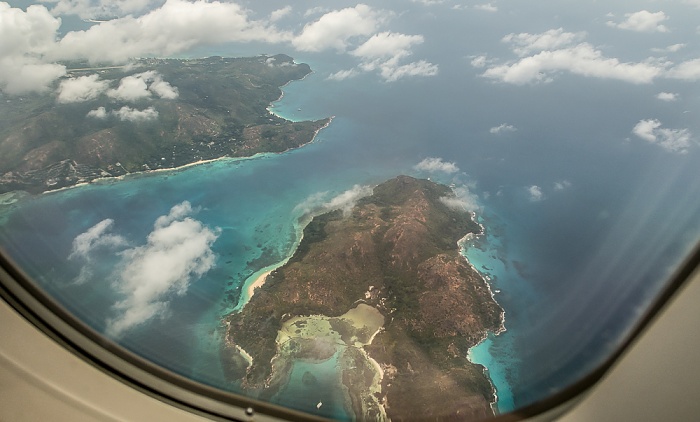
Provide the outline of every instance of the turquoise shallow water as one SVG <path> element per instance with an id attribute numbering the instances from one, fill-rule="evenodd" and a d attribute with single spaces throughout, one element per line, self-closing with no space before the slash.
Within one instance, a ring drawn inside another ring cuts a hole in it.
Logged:
<path id="1" fill-rule="evenodd" d="M 353 420 L 345 408 L 345 396 L 341 382 L 340 375 L 339 360 L 344 346 L 339 346 L 335 354 L 327 360 L 318 362 L 304 361 L 296 361 L 292 367 L 289 381 L 285 387 L 275 396 L 274 400 L 300 410 L 326 417 L 341 420 Z"/>

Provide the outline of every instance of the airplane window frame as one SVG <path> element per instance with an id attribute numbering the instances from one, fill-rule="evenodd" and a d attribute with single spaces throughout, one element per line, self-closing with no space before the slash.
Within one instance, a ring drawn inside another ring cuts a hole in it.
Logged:
<path id="1" fill-rule="evenodd" d="M 107 374 L 152 397 L 195 414 L 216 420 L 246 420 L 257 414 L 292 421 L 320 421 L 326 419 L 250 398 L 203 384 L 177 374 L 141 357 L 103 336 L 73 315 L 35 284 L 4 252 L 0 246 L 0 297 L 34 326 L 75 355 Z M 601 379 L 672 298 L 700 267 L 700 242 L 676 269 L 676 270 L 620 344 L 603 362 L 578 381 L 544 399 L 506 414 L 496 415 L 492 420 L 498 422 L 516 421 L 545 416 L 553 418 L 562 414 L 581 399 L 587 391 Z"/>

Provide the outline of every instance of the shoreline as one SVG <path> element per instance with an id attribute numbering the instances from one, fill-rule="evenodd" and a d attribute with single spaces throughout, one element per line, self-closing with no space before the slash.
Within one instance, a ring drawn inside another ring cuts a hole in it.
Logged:
<path id="1" fill-rule="evenodd" d="M 227 155 L 216 158 L 195 161 L 175 167 L 153 169 L 137 171 L 115 176 L 104 176 L 93 179 L 89 181 L 84 181 L 76 184 L 55 189 L 47 190 L 35 195 L 29 194 L 31 196 L 39 196 L 97 184 L 108 183 L 125 179 L 129 176 L 141 177 L 142 176 L 155 175 L 159 173 L 177 172 L 193 167 L 221 161 L 230 161 L 234 163 L 250 160 L 263 159 L 269 156 L 275 156 L 300 149 L 314 142 L 321 130 L 328 128 L 336 116 L 331 116 L 326 118 L 328 122 L 316 130 L 315 130 L 311 140 L 295 148 L 290 148 L 284 151 L 278 152 L 260 152 L 250 156 L 242 157 L 232 157 Z M 5 194 L 9 194 L 21 192 L 27 192 L 20 190 L 6 192 Z"/>
<path id="2" fill-rule="evenodd" d="M 468 233 L 458 241 L 459 253 L 476 274 L 478 274 L 486 286 L 493 301 L 498 305 L 501 310 L 500 319 L 500 325 L 496 331 L 485 331 L 481 339 L 473 346 L 468 349 L 467 358 L 471 363 L 482 366 L 484 375 L 489 381 L 494 399 L 490 402 L 490 406 L 495 416 L 499 415 L 498 404 L 498 390 L 491 377 L 489 369 L 486 365 L 473 361 L 471 355 L 472 350 L 489 338 L 489 332 L 495 337 L 502 333 L 507 331 L 506 326 L 505 310 L 497 300 L 490 282 L 491 278 L 477 269 L 467 256 L 467 251 L 469 247 L 468 243 L 486 235 L 486 230 L 484 225 L 478 221 L 476 212 L 471 211 L 470 214 L 473 221 L 479 225 L 480 229 L 479 233 Z"/>
<path id="3" fill-rule="evenodd" d="M 277 352 L 273 360 L 279 359 L 286 361 L 294 362 L 293 358 L 280 353 L 292 339 L 315 339 L 324 338 L 333 343 L 338 348 L 335 353 L 340 353 L 340 360 L 352 360 L 345 350 L 356 349 L 375 374 L 373 381 L 366 390 L 356 392 L 364 403 L 373 402 L 384 420 L 388 420 L 385 406 L 379 397 L 382 391 L 382 384 L 385 374 L 381 364 L 368 354 L 364 347 L 371 344 L 378 333 L 382 331 L 385 323 L 385 318 L 377 308 L 363 303 L 359 303 L 343 315 L 335 317 L 320 314 L 306 315 L 299 315 L 285 321 L 282 325 L 275 340 Z M 347 395 L 344 399 L 346 408 L 355 413 L 360 409 L 353 408 L 350 396 L 351 386 L 346 385 L 342 380 L 342 368 L 338 368 L 338 374 L 341 384 Z M 351 328 L 347 331 L 337 331 L 331 324 L 333 320 L 345 320 L 350 322 Z M 364 341 L 357 337 L 364 329 L 372 329 L 371 334 Z M 355 418 L 362 420 L 364 415 L 356 414 Z M 352 341 L 343 340 L 343 336 L 349 336 Z M 271 378 L 276 370 L 273 364 Z M 298 322 L 304 322 L 303 326 L 299 326 Z M 382 320 L 376 320 L 377 316 Z"/>

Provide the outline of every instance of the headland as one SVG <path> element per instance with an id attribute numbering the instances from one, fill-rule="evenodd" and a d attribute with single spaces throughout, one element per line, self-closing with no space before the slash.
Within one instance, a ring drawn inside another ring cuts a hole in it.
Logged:
<path id="1" fill-rule="evenodd" d="M 466 211 L 448 206 L 454 193 L 446 186 L 405 176 L 400 176 L 375 187 L 372 195 L 359 200 L 348 216 L 339 210 L 315 216 L 305 228 L 302 241 L 290 260 L 264 277 L 264 284 L 257 283 L 255 293 L 243 307 L 226 318 L 226 344 L 221 354 L 230 381 L 239 382 L 246 393 L 263 398 L 275 398 L 290 380 L 293 364 L 300 360 L 322 361 L 333 358 L 339 362 L 338 381 L 346 393 L 346 412 L 357 420 L 404 420 L 416 418 L 435 419 L 456 417 L 462 420 L 478 419 L 492 415 L 490 404 L 495 398 L 492 387 L 481 366 L 467 360 L 468 350 L 482 340 L 487 332 L 501 331 L 503 310 L 495 301 L 484 279 L 460 253 L 459 242 L 468 233 L 481 233 L 481 228 Z M 252 357 L 252 363 L 240 355 L 241 350 Z"/>
<path id="2" fill-rule="evenodd" d="M 98 67 L 83 63 L 67 63 L 69 80 L 76 84 L 89 76 L 105 84 L 103 92 L 90 98 L 67 99 L 52 93 L 10 97 L 0 104 L 0 193 L 19 191 L 38 193 L 88 183 L 97 179 L 119 177 L 125 174 L 177 168 L 225 157 L 244 158 L 263 153 L 279 153 L 300 147 L 312 141 L 320 129 L 328 125 L 330 119 L 293 122 L 270 113 L 266 108 L 281 95 L 281 86 L 304 77 L 312 71 L 308 65 L 296 63 L 288 55 L 242 58 L 211 57 L 202 59 L 139 59 L 127 67 L 104 66 Z M 121 89 L 124 80 L 143 85 L 138 92 Z"/>

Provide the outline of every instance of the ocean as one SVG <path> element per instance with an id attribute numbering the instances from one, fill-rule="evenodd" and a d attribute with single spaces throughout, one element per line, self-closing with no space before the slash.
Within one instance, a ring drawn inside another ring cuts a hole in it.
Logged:
<path id="1" fill-rule="evenodd" d="M 110 230 L 130 247 L 145 246 L 158 218 L 186 200 L 194 207 L 190 217 L 217 235 L 211 246 L 215 262 L 203 275 L 192 279 L 186 291 L 162 297 L 166 311 L 122 333 L 118 338 L 126 347 L 176 372 L 217 387 L 238 391 L 239 387 L 224 380 L 218 349 L 222 341 L 221 319 L 237 305 L 243 283 L 257 271 L 288 258 L 300 238 L 304 202 L 311 198 L 330 198 L 359 186 L 373 186 L 403 173 L 466 189 L 479 198 L 478 217 L 486 233 L 470 242 L 465 255 L 488 280 L 500 305 L 505 309 L 505 331 L 472 349 L 470 358 L 485 365 L 499 396 L 498 410 L 503 413 L 536 402 L 580 379 L 615 349 L 700 236 L 700 193 L 697 148 L 684 155 L 672 154 L 630 136 L 630 130 L 639 119 L 648 117 L 645 102 L 629 100 L 655 92 L 653 88 L 630 87 L 599 80 L 587 80 L 584 87 L 577 78 L 564 76 L 545 87 L 495 85 L 477 77 L 462 54 L 443 53 L 439 78 L 416 78 L 387 83 L 368 73 L 341 82 L 326 79 L 338 67 L 333 53 L 294 55 L 297 61 L 310 63 L 315 73 L 284 87 L 284 96 L 270 110 L 290 120 L 335 118 L 308 146 L 281 154 L 264 154 L 245 160 L 225 159 L 177 170 L 134 175 L 22 199 L 1 209 L 0 245 L 49 293 L 98 331 L 106 331 L 124 297 L 114 286 L 114 272 L 125 255 L 104 247 L 90 261 L 91 279 L 80 283 L 79 277 L 87 262 L 70 257 L 75 238 L 106 219 L 114 220 Z M 455 172 L 428 172 L 414 167 L 425 158 L 439 158 L 460 168 Z M 330 397 L 321 409 L 342 418 L 338 397 Z M 280 396 L 279 402 L 312 411 L 317 403 L 295 404 Z M 496 134 L 489 130 L 506 122 L 517 130 Z M 305 371 L 301 363 L 292 378 Z"/>

